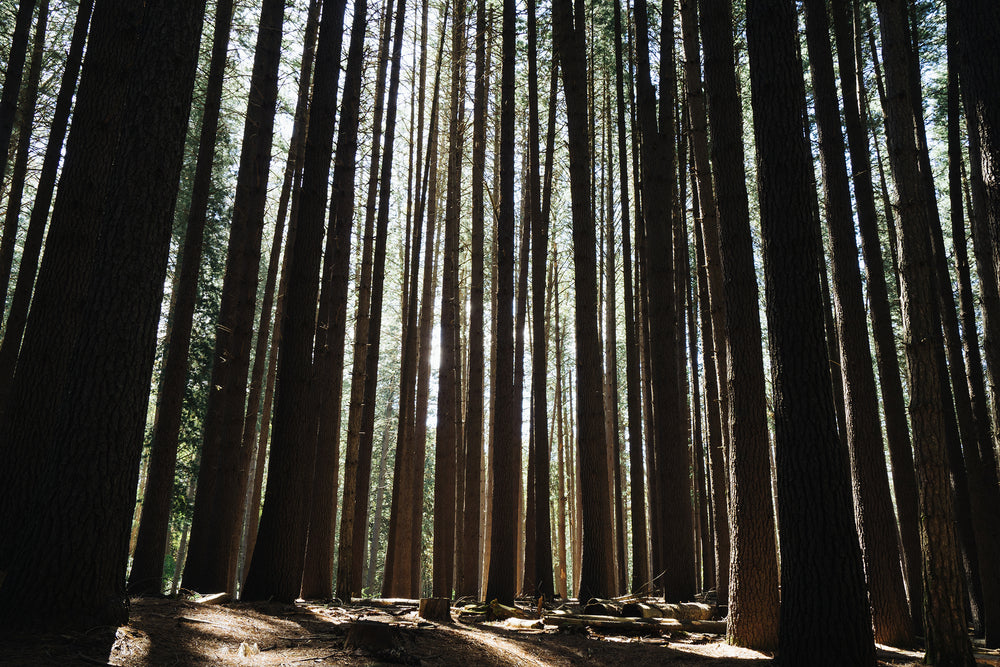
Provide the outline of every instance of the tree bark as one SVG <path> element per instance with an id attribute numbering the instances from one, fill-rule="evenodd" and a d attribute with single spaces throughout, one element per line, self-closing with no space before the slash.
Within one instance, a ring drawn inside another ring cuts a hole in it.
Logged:
<path id="1" fill-rule="evenodd" d="M 776 454 L 782 595 L 778 656 L 781 664 L 875 665 L 870 608 L 865 593 L 864 572 L 851 510 L 850 487 L 840 447 L 824 329 L 811 199 L 815 196 L 810 181 L 812 162 L 804 126 L 804 85 L 798 53 L 794 3 L 783 0 L 758 0 L 748 3 L 747 26 L 765 265 L 768 325 L 775 393 Z"/>
<path id="2" fill-rule="evenodd" d="M 87 207 L 60 212 L 52 227 L 84 222 L 76 231 L 98 237 L 83 258 L 95 262 L 91 271 L 65 273 L 66 266 L 51 266 L 60 254 L 46 254 L 39 279 L 53 291 L 38 291 L 27 329 L 33 335 L 36 326 L 77 309 L 82 324 L 40 357 L 23 350 L 14 382 L 16 402 L 3 425 L 3 477 L 22 478 L 41 491 L 0 507 L 0 534 L 18 549 L 0 551 L 0 568 L 6 573 L 0 593 L 0 615 L 6 626 L 65 631 L 128 622 L 125 582 L 130 527 L 170 237 L 195 73 L 204 2 L 156 2 L 139 9 L 111 3 L 98 8 L 74 126 L 67 152 L 67 169 L 74 151 L 85 147 L 78 133 L 102 138 L 101 124 L 88 124 L 88 95 L 108 93 L 99 103 L 111 105 L 113 126 L 119 108 L 122 120 L 109 163 L 108 188 L 89 194 L 104 201 L 90 220 L 80 215 Z M 64 174 L 67 193 L 73 192 L 72 169 Z M 48 380 L 40 392 L 23 380 Z M 50 357 L 67 359 L 63 368 L 54 368 Z M 108 80 L 108 71 L 98 66 L 128 74 Z M 81 299 L 68 287 L 80 282 Z M 19 489 L 5 478 L 5 488 L 16 493 Z"/>
<path id="3" fill-rule="evenodd" d="M 915 451 L 921 536 L 928 663 L 944 665 L 973 665 L 971 647 L 966 627 L 958 560 L 958 546 L 954 528 L 954 503 L 949 484 L 941 387 L 942 368 L 936 350 L 940 350 L 942 342 L 934 280 L 930 241 L 931 209 L 937 203 L 927 200 L 928 189 L 923 184 L 931 176 L 921 172 L 915 126 L 923 120 L 914 116 L 906 52 L 910 47 L 906 34 L 905 4 L 897 0 L 881 0 L 878 4 L 885 70 L 886 88 L 890 102 L 885 109 L 890 162 L 898 188 L 900 225 L 898 230 L 904 324 L 904 346 L 908 363 L 909 407 Z"/>
<path id="4" fill-rule="evenodd" d="M 849 447 L 856 522 L 868 584 L 876 641 L 894 646 L 910 646 L 914 639 L 900 568 L 900 559 L 877 404 L 871 397 L 877 396 L 867 332 L 851 200 L 830 43 L 827 4 L 822 0 L 806 0 L 806 30 L 824 180 L 825 208 L 831 248 L 834 295 L 840 344 L 847 430 L 844 436 Z"/>
<path id="5" fill-rule="evenodd" d="M 277 89 L 277 81 L 284 10 L 284 3 L 278 0 L 266 0 L 262 7 L 234 204 L 234 210 L 216 341 L 210 393 L 204 423 L 203 452 L 184 579 L 184 587 L 205 592 L 227 590 L 233 581 L 234 553 L 237 549 L 246 477 L 244 463 L 248 458 L 241 440 L 260 258 Z"/>
<path id="6" fill-rule="evenodd" d="M 129 594 L 162 593 L 162 578 L 168 535 L 178 440 L 187 375 L 192 325 L 196 305 L 201 258 L 221 104 L 221 98 L 232 18 L 232 1 L 224 0 L 216 9 L 211 62 L 205 97 L 205 105 L 199 141 L 198 156 L 184 243 L 170 319 L 171 324 L 154 420 L 147 482 L 142 501 L 142 514 L 128 582 Z"/>
<path id="7" fill-rule="evenodd" d="M 757 283 L 750 229 L 747 189 L 743 163 L 742 119 L 733 52 L 731 3 L 727 0 L 701 0 L 701 27 L 705 61 L 705 80 L 712 133 L 711 154 L 718 211 L 720 246 L 724 284 L 726 335 L 714 344 L 726 344 L 728 365 L 727 387 L 719 391 L 729 395 L 728 450 L 730 531 L 732 540 L 729 573 L 729 642 L 757 648 L 774 647 L 778 639 L 778 575 L 770 478 L 770 463 Z M 709 241 L 703 225 L 707 254 Z"/>

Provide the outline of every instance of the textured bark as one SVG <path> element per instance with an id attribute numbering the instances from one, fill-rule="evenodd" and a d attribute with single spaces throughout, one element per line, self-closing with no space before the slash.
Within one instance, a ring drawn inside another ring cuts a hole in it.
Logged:
<path id="1" fill-rule="evenodd" d="M 330 168 L 345 2 L 324 3 L 317 42 L 315 79 L 304 156 L 300 209 L 291 256 L 278 369 L 276 401 L 270 454 L 268 458 L 268 478 L 257 541 L 242 594 L 243 599 L 274 599 L 294 601 L 301 589 L 308 524 L 307 508 L 313 503 L 310 481 L 316 467 L 316 442 L 319 418 L 315 398 L 313 351 L 325 212 Z"/>
<path id="2" fill-rule="evenodd" d="M 534 534 L 525 537 L 534 544 L 534 568 L 528 581 L 537 595 L 551 600 L 555 595 L 553 572 L 550 520 L 550 445 L 548 425 L 547 379 L 548 337 L 546 310 L 552 292 L 546 292 L 550 202 L 557 76 L 553 74 L 548 107 L 549 122 L 546 143 L 546 166 L 544 187 L 541 182 L 539 149 L 538 86 L 536 2 L 532 0 L 528 8 L 529 127 L 528 149 L 532 260 L 532 433 L 534 458 L 532 462 L 533 473 L 530 483 L 534 490 Z"/>
<path id="3" fill-rule="evenodd" d="M 234 204 L 234 209 L 216 340 L 210 392 L 204 424 L 203 452 L 184 579 L 184 587 L 205 592 L 227 590 L 232 583 L 246 480 L 245 462 L 249 459 L 241 439 L 261 251 L 261 243 L 276 100 L 284 6 L 280 0 L 266 0 L 262 7 Z"/>
<path id="4" fill-rule="evenodd" d="M 942 369 L 938 353 L 942 344 L 930 242 L 931 218 L 937 203 L 927 200 L 925 181 L 931 174 L 922 173 L 916 140 L 916 125 L 924 122 L 920 116 L 915 117 L 907 55 L 905 4 L 897 0 L 880 0 L 878 5 L 888 101 L 885 111 L 889 156 L 898 190 L 899 235 L 905 351 L 907 358 L 911 418 L 918 485 L 928 663 L 943 665 L 973 665 L 965 618 L 960 572 L 957 567 L 959 554 L 954 525 L 954 503 L 949 483 L 941 386 Z"/>
<path id="5" fill-rule="evenodd" d="M 480 591 L 481 533 L 480 529 L 483 443 L 484 375 L 484 206 L 486 127 L 486 110 L 488 98 L 489 73 L 486 67 L 486 32 L 487 28 L 485 0 L 477 0 L 475 38 L 475 77 L 473 100 L 472 162 L 471 227 L 468 348 L 468 373 L 466 383 L 465 418 L 463 436 L 466 451 L 463 543 L 461 547 L 462 561 L 459 565 L 463 573 L 456 594 L 478 596 Z"/>
<path id="6" fill-rule="evenodd" d="M 72 332 L 80 327 L 96 242 L 122 118 L 127 76 L 141 17 L 139 10 L 125 6 L 106 6 L 95 18 L 68 144 L 45 255 L 34 294 L 35 309 L 27 327 L 29 334 L 18 355 L 18 343 L 4 341 L 4 348 L 11 353 L 0 390 L 0 432 L 5 446 L 0 450 L 0 475 L 6 491 L 0 499 L 0 570 L 8 571 L 17 541 L 12 536 L 23 516 L 34 516 L 32 490 L 49 463 L 45 446 L 55 422 L 28 418 L 35 414 L 55 414 L 57 398 L 51 395 L 52 386 L 62 387 L 72 357 L 65 334 L 57 329 L 64 323 L 73 324 Z M 15 363 L 20 362 L 21 372 L 14 376 Z M 121 30 L 121 39 L 112 37 L 115 30 Z"/>
<path id="7" fill-rule="evenodd" d="M 19 106 L 18 141 L 11 176 L 11 186 L 8 195 L 3 227 L 2 240 L 0 244 L 0 304 L 6 304 L 19 220 L 21 213 L 21 204 L 27 173 L 29 152 L 38 97 L 38 89 L 45 44 L 45 38 L 50 3 L 46 0 L 42 0 L 38 10 L 38 17 L 32 42 L 31 57 L 28 75 Z M 3 172 L 0 170 L 0 187 L 3 183 Z M 4 163 L 6 166 L 6 152 L 4 152 Z"/>
<path id="8" fill-rule="evenodd" d="M 432 590 L 433 597 L 450 598 L 453 590 L 455 543 L 457 459 L 460 446 L 460 391 L 459 366 L 461 362 L 459 332 L 459 226 L 465 115 L 464 110 L 466 68 L 465 63 L 466 0 L 455 0 L 452 42 L 448 170 L 447 174 L 441 311 L 440 316 L 440 358 L 435 460 Z"/>
<path id="9" fill-rule="evenodd" d="M 844 146 L 831 51 L 827 3 L 822 0 L 806 0 L 806 30 L 824 180 L 825 207 L 832 257 L 833 291 L 840 344 L 847 430 L 844 436 L 849 447 L 856 522 L 868 584 L 876 641 L 895 646 L 911 646 L 914 640 L 900 568 L 900 558 L 877 405 L 871 398 L 877 395 L 865 320 L 865 312 Z"/>
<path id="10" fill-rule="evenodd" d="M 574 9 L 568 0 L 558 0 L 553 6 L 553 35 L 560 64 L 567 108 L 573 229 L 573 242 L 576 303 L 574 328 L 577 345 L 577 419 L 580 468 L 580 485 L 588 490 L 582 497 L 583 542 L 582 547 L 581 580 L 578 595 L 581 599 L 604 598 L 614 589 L 611 508 L 607 481 L 609 477 L 607 467 L 601 355 L 598 332 L 595 222 L 589 193 L 591 160 L 587 138 L 588 116 L 585 83 L 586 58 L 582 5 Z"/>
<path id="11" fill-rule="evenodd" d="M 720 244 L 724 286 L 728 372 L 726 388 L 719 391 L 729 395 L 728 441 L 731 445 L 728 455 L 731 558 L 729 573 L 729 642 L 758 648 L 773 647 L 778 639 L 778 574 L 770 477 L 770 463 L 758 298 L 743 159 L 742 120 L 733 53 L 731 3 L 727 0 L 704 0 L 700 3 L 702 40 L 705 53 L 705 80 L 712 137 L 711 153 L 718 210 Z"/>
<path id="12" fill-rule="evenodd" d="M 810 180 L 812 160 L 802 122 L 805 113 L 802 71 L 798 57 L 794 3 L 786 0 L 758 0 L 748 4 L 747 25 L 763 240 L 769 336 L 775 397 L 776 458 L 782 594 L 778 655 L 781 664 L 875 665 L 870 605 L 865 594 L 864 572 L 851 509 L 850 488 L 838 434 L 824 331 L 822 296 L 818 276 L 811 198 L 815 197 Z"/>
<path id="13" fill-rule="evenodd" d="M 66 223 L 86 223 L 76 230 L 98 237 L 82 259 L 94 260 L 91 271 L 65 272 L 66 266 L 52 265 L 59 253 L 47 254 L 41 269 L 40 284 L 64 289 L 37 291 L 27 333 L 76 309 L 80 319 L 58 347 L 49 346 L 42 358 L 24 349 L 13 384 L 17 403 L 6 416 L 20 415 L 20 419 L 3 423 L 5 489 L 19 490 L 7 477 L 26 479 L 38 492 L 20 497 L 16 508 L 7 500 L 0 509 L 0 530 L 4 544 L 16 544 L 17 553 L 2 549 L 0 567 L 6 574 L 0 592 L 0 616 L 6 626 L 64 631 L 127 623 L 125 581 L 130 527 L 172 224 L 195 73 L 204 2 L 194 1 L 148 3 L 140 10 L 110 3 L 100 7 L 91 36 L 92 51 L 84 68 L 78 111 L 67 152 L 68 169 L 74 152 L 87 145 L 75 139 L 82 133 L 100 139 L 103 126 L 87 116 L 89 95 L 107 93 L 99 102 L 120 110 L 122 120 L 113 150 L 107 188 L 89 194 L 103 203 L 90 220 L 65 209 L 53 223 L 53 232 Z M 108 81 L 108 72 L 100 66 L 126 63 L 125 76 Z M 72 171 L 64 172 L 66 192 L 73 192 Z M 63 368 L 54 367 L 50 358 L 67 358 Z M 31 385 L 44 377 L 48 384 L 39 391 Z M 68 287 L 80 282 L 81 298 Z M 92 155 L 74 163 L 83 167 Z M 39 575 L 48 584 L 38 587 Z"/>
<path id="14" fill-rule="evenodd" d="M 364 55 L 363 49 L 368 8 L 366 1 L 355 2 L 335 156 L 329 221 L 324 252 L 325 257 L 314 354 L 314 370 L 319 416 L 316 462 L 304 575 L 301 594 L 329 596 L 333 579 L 334 536 L 336 528 L 342 386 L 351 241 L 354 207 L 356 160 L 359 126 L 360 93 Z"/>
<path id="15" fill-rule="evenodd" d="M 142 510 L 128 583 L 129 594 L 151 593 L 159 596 L 163 587 L 162 575 L 168 536 L 168 525 L 173 493 L 174 476 L 183 400 L 186 385 L 192 325 L 196 305 L 201 257 L 221 103 L 221 97 L 232 19 L 233 3 L 228 0 L 217 6 L 210 69 L 205 95 L 205 103 L 190 207 L 170 319 L 171 324 L 155 413 L 147 482 L 142 499 Z"/>
<path id="16" fill-rule="evenodd" d="M 517 552 L 515 523 L 510 518 L 516 506 L 519 472 L 517 463 L 521 453 L 515 449 L 514 419 L 521 406 L 514 405 L 513 373 L 514 369 L 513 313 L 511 307 L 513 301 L 514 263 L 514 126 L 515 8 L 514 0 L 504 0 L 502 7 L 502 42 L 499 177 L 496 253 L 497 274 L 493 289 L 496 295 L 495 321 L 496 327 L 495 347 L 496 359 L 495 380 L 491 383 L 492 409 L 492 442 L 494 479 L 491 508 L 490 552 L 485 591 L 485 600 L 495 600 L 512 605 L 516 591 L 516 568 Z"/>
<path id="17" fill-rule="evenodd" d="M 900 371 L 895 344 L 873 187 L 869 146 L 867 134 L 867 107 L 859 102 L 859 55 L 855 50 L 849 0 L 832 0 L 833 27 L 836 38 L 845 124 L 850 151 L 854 193 L 865 268 L 865 280 L 885 422 L 885 432 L 892 465 L 893 494 L 895 498 L 899 525 L 900 542 L 909 597 L 909 611 L 915 627 L 919 628 L 922 615 L 921 594 L 920 549 L 917 522 L 917 496 L 909 429 L 906 418 Z"/>
<path id="18" fill-rule="evenodd" d="M 378 549 L 382 531 L 389 443 L 389 438 L 392 422 L 397 417 L 393 412 L 394 397 L 390 394 L 383 419 L 384 423 L 379 453 L 379 460 L 376 487 L 376 496 L 375 509 L 368 547 L 368 561 L 364 579 L 364 588 L 369 591 L 375 590 Z"/>

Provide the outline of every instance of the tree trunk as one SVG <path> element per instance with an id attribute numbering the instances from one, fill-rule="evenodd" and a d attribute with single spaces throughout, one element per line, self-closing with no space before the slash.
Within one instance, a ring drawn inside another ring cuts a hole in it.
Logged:
<path id="1" fill-rule="evenodd" d="M 847 171 L 830 42 L 827 4 L 822 0 L 806 0 L 806 30 L 824 180 L 825 208 L 831 248 L 833 279 L 846 413 L 846 438 L 849 449 L 856 521 L 870 596 L 876 641 L 894 646 L 910 646 L 914 640 L 900 569 L 900 559 L 879 418 L 872 359 L 866 333 L 865 312 Z"/>
<path id="2" fill-rule="evenodd" d="M 514 351 L 513 330 L 514 234 L 514 131 L 515 3 L 511 0 L 503 1 L 499 175 L 500 181 L 496 237 L 497 277 L 493 288 L 496 294 L 495 327 L 496 364 L 495 380 L 491 387 L 493 402 L 492 443 L 493 447 L 494 479 L 491 513 L 490 556 L 485 595 L 486 600 L 496 599 L 503 604 L 512 604 L 516 591 L 516 527 L 510 515 L 516 507 L 520 457 L 515 430 L 520 407 L 514 404 Z"/>
<path id="3" fill-rule="evenodd" d="M 486 110 L 488 99 L 489 73 L 486 67 L 486 51 L 487 29 L 485 0 L 476 0 L 475 60 L 475 75 L 473 106 L 472 164 L 471 225 L 471 258 L 468 345 L 468 366 L 465 420 L 462 438 L 466 447 L 464 521 L 461 568 L 463 572 L 456 594 L 478 596 L 480 588 L 480 517 L 482 510 L 480 495 L 483 445 L 484 331 L 484 199 L 486 144 Z"/>
<path id="4" fill-rule="evenodd" d="M 0 416 L 9 396 L 10 387 L 32 296 L 44 236 L 69 120 L 93 7 L 93 0 L 82 0 L 78 9 L 54 110 L 32 210 L 24 237 L 16 284 L 12 294 L 0 350 Z"/>
<path id="5" fill-rule="evenodd" d="M 871 165 L 866 126 L 867 108 L 859 103 L 858 84 L 859 55 L 855 51 L 849 2 L 845 0 L 832 0 L 833 27 L 836 38 L 844 103 L 844 117 L 849 145 L 859 231 L 861 235 L 869 306 L 888 445 L 892 464 L 892 481 L 899 522 L 900 543 L 909 597 L 909 610 L 916 630 L 921 627 L 922 612 L 916 489 L 910 440 L 892 324 L 871 174 Z"/>
<path id="6" fill-rule="evenodd" d="M 202 249 L 216 143 L 222 91 L 232 18 L 232 2 L 225 0 L 216 10 L 211 62 L 206 92 L 196 167 L 183 249 L 170 317 L 171 324 L 154 420 L 147 486 L 142 498 L 142 514 L 128 582 L 129 594 L 162 594 L 162 577 L 168 535 L 178 440 L 187 374 L 192 324 L 196 306 Z"/>
<path id="7" fill-rule="evenodd" d="M 365 26 L 368 12 L 367 1 L 355 2 L 334 165 L 329 227 L 327 231 L 318 322 L 314 353 L 314 369 L 319 415 L 316 461 L 304 574 L 301 595 L 326 597 L 330 594 L 333 578 L 334 540 L 337 523 L 337 499 L 341 421 L 341 404 L 351 241 L 354 207 L 357 142 L 359 123 L 360 93 L 364 55 Z"/>
<path id="8" fill-rule="evenodd" d="M 748 5 L 747 19 L 755 135 L 758 159 L 769 335 L 775 393 L 775 418 L 782 598 L 778 655 L 782 664 L 875 665 L 870 606 L 865 596 L 864 571 L 851 511 L 850 486 L 840 447 L 824 331 L 822 295 L 818 275 L 810 177 L 812 160 L 802 122 L 804 115 L 804 85 L 798 53 L 794 3 L 783 0 L 758 0 Z"/>
<path id="9" fill-rule="evenodd" d="M 714 169 L 725 302 L 726 336 L 714 343 L 727 345 L 728 377 L 725 392 L 729 394 L 728 451 L 730 528 L 732 539 L 729 575 L 729 642 L 757 648 L 774 647 L 778 639 L 778 571 L 775 550 L 774 519 L 770 480 L 770 467 L 758 295 L 749 220 L 748 201 L 743 163 L 742 117 L 734 63 L 731 4 L 728 0 L 701 0 L 701 23 L 710 124 L 712 128 L 712 165 Z M 704 225 L 706 256 L 710 250 L 707 229 Z"/>
<path id="10" fill-rule="evenodd" d="M 10 50 L 7 55 L 3 89 L 0 95 L 0 154 L 3 158 L 0 168 L 0 185 L 5 180 L 7 160 L 19 95 L 21 91 L 22 76 L 27 57 L 31 23 L 36 4 L 36 0 L 22 0 L 18 4 L 11 40 Z"/>
<path id="11" fill-rule="evenodd" d="M 216 342 L 209 400 L 204 423 L 203 453 L 184 578 L 184 587 L 205 592 L 227 590 L 233 581 L 234 553 L 238 548 L 238 537 L 246 478 L 244 463 L 248 458 L 241 441 L 257 286 L 276 100 L 284 6 L 279 0 L 266 0 L 262 7 L 234 205 L 234 211 Z"/>
<path id="12" fill-rule="evenodd" d="M 927 200 L 928 189 L 922 185 L 930 175 L 921 173 L 914 127 L 923 120 L 914 116 L 906 52 L 910 47 L 906 35 L 905 5 L 897 0 L 880 0 L 878 5 L 887 88 L 891 102 L 886 109 L 886 127 L 890 161 L 899 193 L 899 238 L 905 349 L 908 363 L 909 407 L 915 450 L 924 580 L 925 619 L 928 663 L 944 665 L 972 665 L 973 660 L 966 628 L 958 560 L 958 546 L 954 529 L 954 505 L 949 483 L 940 377 L 944 371 L 936 353 L 942 343 L 935 291 L 930 240 L 931 209 L 937 203 Z"/>
<path id="13" fill-rule="evenodd" d="M 16 555 L 6 548 L 0 554 L 0 567 L 6 574 L 0 594 L 0 615 L 6 626 L 63 631 L 126 623 L 129 612 L 124 589 L 130 527 L 172 224 L 195 73 L 204 2 L 149 2 L 140 12 L 128 6 L 103 5 L 95 22 L 76 119 L 96 139 L 103 137 L 99 125 L 88 124 L 86 96 L 106 91 L 101 103 L 119 103 L 122 121 L 110 162 L 109 189 L 91 193 L 105 204 L 90 220 L 67 210 L 54 222 L 53 231 L 70 220 L 98 238 L 83 259 L 94 260 L 92 271 L 71 273 L 50 263 L 60 256 L 47 254 L 40 278 L 50 289 L 37 292 L 27 333 L 75 308 L 83 325 L 74 327 L 58 347 L 49 347 L 43 357 L 22 352 L 13 384 L 17 402 L 5 416 L 3 463 L 4 477 L 22 478 L 45 493 L 22 496 L 15 508 L 6 500 L 0 510 L 0 526 L 6 542 L 18 546 Z M 99 82 L 110 80 L 108 71 L 94 66 L 130 64 L 102 90 Z M 73 150 L 84 148 L 76 130 L 67 149 L 67 169 Z M 80 282 L 83 298 L 77 302 L 69 285 Z M 50 356 L 67 359 L 64 369 L 54 368 Z M 40 378 L 49 382 L 40 392 L 31 388 Z M 17 492 L 18 487 L 4 479 L 6 489 Z M 48 584 L 39 589 L 39 575 Z"/>
<path id="14" fill-rule="evenodd" d="M 454 21 L 452 27 L 452 67 L 450 105 L 448 169 L 445 218 L 442 288 L 440 357 L 435 462 L 433 561 L 433 597 L 450 598 L 453 590 L 455 542 L 457 458 L 460 449 L 459 368 L 460 364 L 459 287 L 459 226 L 465 115 L 465 51 L 466 13 L 465 0 L 456 0 Z"/>
<path id="15" fill-rule="evenodd" d="M 577 419 L 581 477 L 580 484 L 589 490 L 582 498 L 583 544 L 579 597 L 584 600 L 593 597 L 606 598 L 614 588 L 611 510 L 607 481 L 609 477 L 605 449 L 606 443 L 597 311 L 596 241 L 593 210 L 590 205 L 590 173 L 591 158 L 587 143 L 588 114 L 584 84 L 586 63 L 582 5 L 574 9 L 568 0 L 558 0 L 553 8 L 553 36 L 561 66 L 564 92 L 567 103 L 576 299 L 575 324 L 577 347 Z"/>

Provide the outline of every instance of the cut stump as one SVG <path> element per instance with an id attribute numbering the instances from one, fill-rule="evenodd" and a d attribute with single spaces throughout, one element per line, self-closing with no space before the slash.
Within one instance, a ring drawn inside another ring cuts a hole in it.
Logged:
<path id="1" fill-rule="evenodd" d="M 435 622 L 451 623 L 452 619 L 450 614 L 451 606 L 451 600 L 448 598 L 424 598 L 420 600 L 418 611 L 418 616 L 427 620 Z"/>

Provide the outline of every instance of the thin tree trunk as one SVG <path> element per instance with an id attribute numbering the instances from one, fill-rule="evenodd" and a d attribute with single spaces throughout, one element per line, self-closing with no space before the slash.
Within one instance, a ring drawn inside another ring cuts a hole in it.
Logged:
<path id="1" fill-rule="evenodd" d="M 379 460 L 376 487 L 376 497 L 374 518 L 370 534 L 368 554 L 368 562 L 364 588 L 368 591 L 375 591 L 375 576 L 377 563 L 378 547 L 382 531 L 384 503 L 390 429 L 393 418 L 393 397 L 390 393 L 383 419 L 384 423 L 379 455 Z"/>
<path id="2" fill-rule="evenodd" d="M 450 598 L 453 590 L 455 542 L 457 459 L 461 444 L 459 397 L 460 393 L 459 256 L 459 226 L 465 115 L 465 80 L 466 76 L 465 53 L 466 13 L 465 0 L 456 0 L 454 21 L 452 27 L 452 67 L 450 105 L 448 171 L 447 175 L 441 310 L 440 317 L 440 357 L 435 460 L 433 563 L 433 596 Z"/>
<path id="3" fill-rule="evenodd" d="M 471 258 L 468 348 L 468 367 L 465 422 L 462 437 L 466 449 L 463 545 L 461 567 L 463 572 L 457 594 L 478 596 L 480 587 L 480 517 L 482 509 L 480 495 L 483 446 L 484 324 L 484 206 L 486 123 L 486 109 L 488 100 L 489 72 L 486 67 L 486 51 L 487 29 L 485 0 L 476 0 L 475 60 L 475 75 L 473 106 L 472 164 L 471 225 Z"/>

